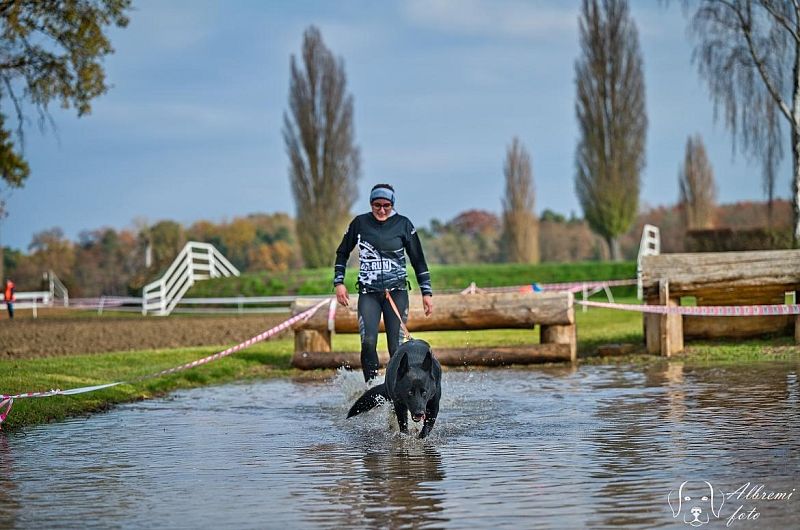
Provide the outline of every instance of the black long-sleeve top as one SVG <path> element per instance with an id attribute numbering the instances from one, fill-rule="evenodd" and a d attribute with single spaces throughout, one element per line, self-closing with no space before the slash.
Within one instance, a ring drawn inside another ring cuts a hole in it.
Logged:
<path id="1" fill-rule="evenodd" d="M 359 253 L 359 270 L 357 288 L 360 293 L 379 292 L 386 290 L 407 290 L 406 253 L 407 253 L 423 295 L 431 295 L 432 291 L 429 271 L 417 232 L 410 220 L 396 212 L 383 222 L 378 221 L 371 213 L 366 213 L 353 218 L 337 250 L 334 271 L 334 286 L 344 283 L 346 264 L 353 249 L 358 245 Z"/>

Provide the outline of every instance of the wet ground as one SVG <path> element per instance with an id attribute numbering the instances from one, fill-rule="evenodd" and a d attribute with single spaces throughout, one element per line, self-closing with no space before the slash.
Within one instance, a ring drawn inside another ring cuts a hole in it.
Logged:
<path id="1" fill-rule="evenodd" d="M 182 391 L 167 399 L 125 405 L 107 413 L 0 436 L 0 528 L 556 528 L 691 528 L 688 523 L 709 520 L 702 528 L 800 528 L 800 388 L 797 363 L 770 363 L 691 368 L 677 361 L 649 366 L 594 366 L 446 372 L 441 415 L 431 437 L 424 441 L 398 433 L 387 407 L 345 421 L 346 410 L 363 387 L 358 374 L 347 373 L 325 382 L 281 380 Z"/>

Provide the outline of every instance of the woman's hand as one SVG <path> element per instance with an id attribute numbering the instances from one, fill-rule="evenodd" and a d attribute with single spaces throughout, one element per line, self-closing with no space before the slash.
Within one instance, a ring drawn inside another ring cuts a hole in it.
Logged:
<path id="1" fill-rule="evenodd" d="M 433 303 L 431 295 L 423 295 L 422 299 L 423 303 L 424 310 L 425 316 L 430 316 L 433 312 Z"/>
<path id="2" fill-rule="evenodd" d="M 338 284 L 335 288 L 335 292 L 337 300 L 340 304 L 346 307 L 349 307 L 349 295 L 346 286 L 343 284 Z"/>

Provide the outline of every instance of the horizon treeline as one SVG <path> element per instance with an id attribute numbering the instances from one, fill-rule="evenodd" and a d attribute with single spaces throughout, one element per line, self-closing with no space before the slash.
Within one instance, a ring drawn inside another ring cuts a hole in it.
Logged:
<path id="1" fill-rule="evenodd" d="M 140 295 L 142 286 L 160 277 L 187 241 L 210 242 L 243 272 L 281 272 L 305 267 L 296 234 L 294 218 L 285 213 L 252 214 L 217 223 L 202 219 L 187 226 L 168 220 L 128 229 L 101 228 L 82 232 L 76 241 L 70 241 L 58 227 L 35 234 L 26 252 L 5 247 L 4 264 L 7 275 L 17 283 L 19 291 L 43 290 L 43 274 L 52 269 L 75 297 L 106 295 Z M 433 219 L 428 226 L 418 227 L 428 262 L 434 264 L 504 263 L 511 261 L 502 248 L 503 221 L 501 216 L 485 210 L 470 209 L 447 221 Z M 573 215 L 568 217 L 547 209 L 538 217 L 540 262 L 559 263 L 609 260 L 608 246 L 603 238 L 591 230 L 586 221 Z M 712 234 L 719 234 L 729 242 L 732 231 L 758 229 L 757 242 L 748 241 L 734 242 L 739 250 L 753 244 L 764 245 L 764 226 L 770 226 L 771 248 L 791 247 L 792 207 L 788 200 L 776 200 L 770 211 L 766 202 L 742 202 L 714 207 Z M 646 209 L 637 216 L 631 228 L 620 237 L 620 247 L 623 260 L 636 259 L 643 225 L 647 223 L 660 227 L 663 253 L 695 250 L 723 250 L 702 247 L 705 240 L 696 238 L 696 233 L 687 231 L 685 208 L 680 204 Z"/>

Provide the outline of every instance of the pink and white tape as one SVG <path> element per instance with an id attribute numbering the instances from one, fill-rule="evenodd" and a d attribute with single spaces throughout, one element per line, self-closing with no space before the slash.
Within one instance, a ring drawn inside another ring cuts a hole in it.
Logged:
<path id="1" fill-rule="evenodd" d="M 757 316 L 796 315 L 800 314 L 800 304 L 766 305 L 732 306 L 674 306 L 627 304 L 576 300 L 575 303 L 585 306 L 632 311 L 655 314 L 675 314 L 701 316 L 738 317 Z"/>
<path id="2" fill-rule="evenodd" d="M 193 368 L 222 358 L 260 342 L 266 340 L 287 329 L 297 322 L 309 319 L 315 312 L 330 301 L 326 299 L 272 328 L 225 350 L 198 360 L 175 367 L 133 379 L 129 382 L 137 382 Z M 12 395 L 0 394 L 0 428 L 7 417 L 13 404 L 14 399 L 47 397 L 59 395 L 72 395 L 90 392 L 127 383 L 127 381 L 120 381 L 111 383 L 77 388 L 65 390 L 55 389 L 47 391 L 29 392 Z M 5 405 L 5 411 L 1 411 Z"/>
<path id="3" fill-rule="evenodd" d="M 478 292 L 535 292 L 536 290 L 547 291 L 560 291 L 579 292 L 585 290 L 593 290 L 602 289 L 605 287 L 628 286 L 637 284 L 637 279 L 626 279 L 624 280 L 610 280 L 588 281 L 582 281 L 558 283 L 541 283 L 499 287 L 491 287 L 481 288 L 477 287 L 473 284 L 461 291 L 461 294 L 468 294 Z"/>

